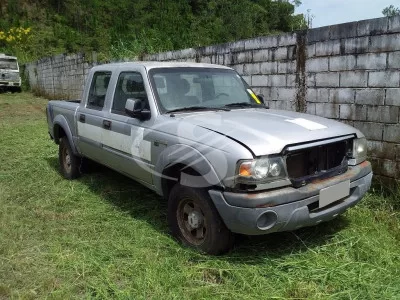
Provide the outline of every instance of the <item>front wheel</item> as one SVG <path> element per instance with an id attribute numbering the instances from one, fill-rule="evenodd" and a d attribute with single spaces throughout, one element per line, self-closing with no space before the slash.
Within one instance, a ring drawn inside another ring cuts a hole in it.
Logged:
<path id="1" fill-rule="evenodd" d="M 67 179 L 74 179 L 80 176 L 80 164 L 81 160 L 78 156 L 74 155 L 74 154 L 68 140 L 65 136 L 60 139 L 59 148 L 59 157 L 60 171 L 63 176 Z"/>
<path id="2" fill-rule="evenodd" d="M 228 251 L 232 248 L 234 240 L 234 234 L 226 227 L 213 204 L 206 190 L 191 188 L 177 184 L 172 189 L 169 197 L 168 206 L 168 221 L 171 232 L 178 240 L 187 245 L 198 249 L 209 254 L 214 255 L 222 254 Z"/>

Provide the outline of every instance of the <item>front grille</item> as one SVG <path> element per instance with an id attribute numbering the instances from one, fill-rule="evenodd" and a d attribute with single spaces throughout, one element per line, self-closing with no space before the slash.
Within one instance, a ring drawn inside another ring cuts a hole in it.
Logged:
<path id="1" fill-rule="evenodd" d="M 344 140 L 338 142 L 326 144 L 318 146 L 296 150 L 289 153 L 286 158 L 286 162 L 288 174 L 294 186 L 301 186 L 315 179 L 325 179 L 343 173 L 347 170 L 347 156 L 351 148 L 352 140 Z"/>

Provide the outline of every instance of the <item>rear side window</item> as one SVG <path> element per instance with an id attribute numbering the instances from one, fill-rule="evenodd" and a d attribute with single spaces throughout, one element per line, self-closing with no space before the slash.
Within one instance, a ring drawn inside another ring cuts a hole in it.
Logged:
<path id="1" fill-rule="evenodd" d="M 101 110 L 104 106 L 105 99 L 111 76 L 111 72 L 105 71 L 101 71 L 103 72 L 96 72 L 94 73 L 92 81 L 89 92 L 89 96 L 88 100 L 87 107 L 93 109 Z"/>
<path id="2" fill-rule="evenodd" d="M 117 114 L 125 115 L 125 106 L 127 99 L 132 98 L 139 99 L 143 101 L 144 107 L 148 108 L 148 101 L 146 91 L 145 91 L 143 79 L 140 73 L 134 72 L 122 72 L 119 77 L 115 91 L 111 112 Z"/>

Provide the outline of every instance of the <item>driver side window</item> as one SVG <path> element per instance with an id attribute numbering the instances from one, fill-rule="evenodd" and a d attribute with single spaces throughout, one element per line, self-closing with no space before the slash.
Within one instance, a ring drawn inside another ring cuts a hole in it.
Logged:
<path id="1" fill-rule="evenodd" d="M 127 99 L 132 98 L 139 99 L 143 101 L 143 107 L 148 109 L 148 100 L 144 85 L 143 79 L 140 73 L 134 72 L 122 72 L 119 76 L 114 96 L 111 112 L 117 114 L 126 115 L 125 110 L 125 106 Z"/>

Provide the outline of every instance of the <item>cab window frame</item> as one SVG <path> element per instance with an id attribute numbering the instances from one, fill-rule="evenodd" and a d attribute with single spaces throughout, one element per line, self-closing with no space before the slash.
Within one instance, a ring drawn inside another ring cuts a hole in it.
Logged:
<path id="1" fill-rule="evenodd" d="M 137 71 L 130 70 L 126 70 L 120 72 L 116 81 L 114 92 L 112 100 L 110 107 L 110 113 L 115 115 L 128 116 L 125 111 L 125 107 L 127 99 L 131 99 L 133 98 L 141 100 L 144 102 L 144 106 L 149 106 L 149 98 L 148 93 L 145 86 L 145 79 L 141 72 Z M 135 82 L 141 89 L 140 91 L 136 91 L 128 90 L 128 84 L 133 84 L 128 82 L 132 76 L 140 76 L 141 82 Z M 116 100 L 121 100 L 120 95 L 125 99 L 123 107 L 116 108 Z M 128 93 L 134 94 L 132 93 L 142 93 L 142 98 L 134 97 Z"/>
<path id="2" fill-rule="evenodd" d="M 109 91 L 111 78 L 112 76 L 112 72 L 107 70 L 100 70 L 102 71 L 97 71 L 93 73 L 87 98 L 86 106 L 84 106 L 88 109 L 91 109 L 100 111 L 103 110 L 106 105 L 106 101 L 107 95 Z M 103 87 L 101 88 L 105 89 L 104 94 L 100 95 L 96 95 L 96 94 L 97 93 L 92 91 L 96 88 L 100 88 L 100 85 L 96 86 L 98 82 L 97 81 L 99 76 L 105 76 L 103 79 Z M 91 101 L 92 96 L 93 97 L 98 97 L 97 101 Z M 98 101 L 102 101 L 102 105 L 99 105 Z M 105 80 L 109 80 L 108 81 L 105 87 Z"/>

